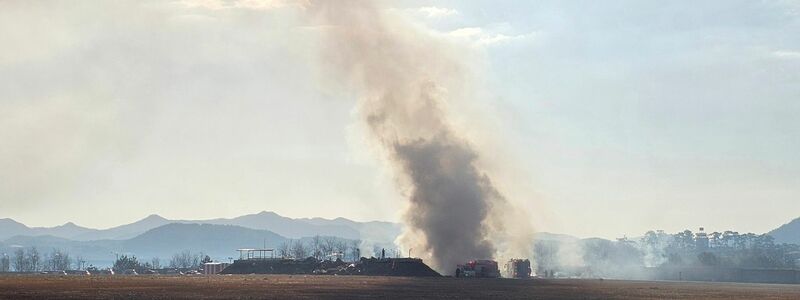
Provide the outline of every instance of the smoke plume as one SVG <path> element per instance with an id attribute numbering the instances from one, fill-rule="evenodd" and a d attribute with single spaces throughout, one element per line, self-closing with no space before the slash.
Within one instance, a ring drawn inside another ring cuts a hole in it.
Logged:
<path id="1" fill-rule="evenodd" d="M 323 56 L 330 65 L 331 75 L 341 79 L 357 93 L 359 111 L 373 141 L 378 145 L 395 174 L 408 203 L 404 216 L 407 229 L 397 242 L 406 249 L 413 249 L 415 256 L 422 256 L 436 269 L 444 273 L 453 273 L 457 264 L 472 259 L 488 259 L 497 257 L 512 248 L 518 249 L 516 255 L 530 255 L 530 235 L 523 237 L 524 241 L 505 241 L 501 239 L 519 238 L 504 231 L 506 222 L 500 218 L 505 212 L 513 209 L 489 178 L 479 167 L 479 153 L 466 137 L 451 123 L 448 95 L 459 94 L 451 91 L 464 88 L 463 73 L 466 68 L 460 64 L 452 47 L 366 1 L 322 1 L 311 5 L 309 9 L 323 25 Z M 527 219 L 514 226 L 527 227 Z"/>

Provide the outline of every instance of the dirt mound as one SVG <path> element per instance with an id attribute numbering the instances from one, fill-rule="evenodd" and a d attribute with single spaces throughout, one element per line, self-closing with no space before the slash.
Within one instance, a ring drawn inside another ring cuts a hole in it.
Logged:
<path id="1" fill-rule="evenodd" d="M 360 262 L 345 270 L 340 274 L 357 275 L 382 276 L 399 276 L 422 277 L 440 277 L 441 275 L 425 264 L 421 259 L 407 258 L 382 259 L 368 258 L 362 258 Z"/>
<path id="2" fill-rule="evenodd" d="M 386 276 L 433 277 L 442 276 L 421 261 L 421 259 L 407 258 L 390 258 L 386 259 L 368 258 L 363 258 L 357 263 L 347 263 L 340 260 L 334 261 L 318 261 L 312 258 L 304 260 L 278 259 L 262 260 L 238 260 L 223 270 L 220 274 L 302 274 L 333 275 L 353 275 Z"/>
<path id="3" fill-rule="evenodd" d="M 259 260 L 237 260 L 232 264 L 224 269 L 220 274 L 312 274 L 318 268 L 319 264 L 314 258 L 303 260 L 281 259 Z"/>

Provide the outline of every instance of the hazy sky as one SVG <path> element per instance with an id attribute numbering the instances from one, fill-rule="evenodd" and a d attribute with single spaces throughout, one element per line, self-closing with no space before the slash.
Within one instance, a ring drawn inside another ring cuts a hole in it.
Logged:
<path id="1" fill-rule="evenodd" d="M 300 20 L 301 7 L 273 1 L 1 1 L 0 8 L 0 218 L 9 217 L 32 226 L 50 226 L 72 221 L 83 226 L 110 227 L 156 213 L 169 218 L 193 219 L 236 216 L 269 209 L 291 217 L 346 217 L 358 220 L 398 220 L 403 198 L 394 189 L 393 180 L 363 140 L 352 92 L 342 90 L 321 72 L 322 57 L 316 30 Z M 497 152 L 484 153 L 489 161 L 497 153 L 519 176 L 497 184 L 530 193 L 508 193 L 529 208 L 537 230 L 603 237 L 640 234 L 649 229 L 677 230 L 704 226 L 709 229 L 765 232 L 800 215 L 800 1 L 419 1 L 387 2 L 387 13 L 401 15 L 421 31 L 463 50 L 476 79 L 477 107 L 486 107 L 485 114 L 465 115 L 465 123 L 482 124 L 497 141 Z"/>

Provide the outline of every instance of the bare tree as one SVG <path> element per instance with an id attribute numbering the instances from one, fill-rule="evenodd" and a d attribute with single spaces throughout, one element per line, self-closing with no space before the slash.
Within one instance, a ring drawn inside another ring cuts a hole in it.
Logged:
<path id="1" fill-rule="evenodd" d="M 74 262 L 75 268 L 78 270 L 84 270 L 85 268 L 86 260 L 81 256 L 76 256 Z"/>
<path id="2" fill-rule="evenodd" d="M 281 243 L 278 247 L 278 251 L 279 255 L 283 258 L 288 258 L 291 254 L 291 240 L 285 240 L 285 241 Z"/>
<path id="3" fill-rule="evenodd" d="M 58 269 L 61 270 L 66 270 L 70 269 L 70 265 L 72 264 L 72 258 L 69 254 L 68 252 L 62 250 L 58 251 L 62 253 L 62 254 L 57 262 Z"/>
<path id="4" fill-rule="evenodd" d="M 204 255 L 202 252 L 201 253 L 195 254 L 191 254 L 190 256 L 191 266 L 189 267 L 195 268 L 199 267 L 201 263 L 202 258 Z"/>
<path id="5" fill-rule="evenodd" d="M 350 240 L 350 255 L 352 259 L 354 262 L 359 260 L 360 258 L 360 247 L 361 241 L 359 240 Z"/>
<path id="6" fill-rule="evenodd" d="M 40 255 L 38 251 L 35 247 L 31 247 L 26 256 L 27 266 L 27 271 L 29 272 L 33 272 L 37 271 L 41 269 L 41 267 L 40 263 L 41 259 Z"/>
<path id="7" fill-rule="evenodd" d="M 334 251 L 336 254 L 337 258 L 344 259 L 344 257 L 348 251 L 348 244 L 345 240 L 341 239 L 338 239 L 335 244 L 334 247 Z"/>
<path id="8" fill-rule="evenodd" d="M 55 249 L 54 248 L 51 252 L 45 255 L 44 263 L 42 264 L 41 268 L 45 270 L 59 271 L 63 270 L 67 270 L 71 264 L 71 259 L 69 255 L 66 251 Z"/>
<path id="9" fill-rule="evenodd" d="M 195 267 L 199 265 L 200 258 L 198 254 L 193 254 L 188 250 L 184 250 L 184 251 L 174 254 L 170 260 L 169 267 L 176 268 L 190 268 Z"/>
<path id="10" fill-rule="evenodd" d="M 161 269 L 162 267 L 160 260 L 161 259 L 157 257 L 153 257 L 150 262 L 151 268 L 156 269 Z"/>
<path id="11" fill-rule="evenodd" d="M 0 272 L 9 272 L 10 270 L 10 260 L 9 256 L 5 253 L 2 253 L 2 256 L 0 256 Z"/>
<path id="12" fill-rule="evenodd" d="M 336 246 L 337 240 L 335 237 L 325 237 L 323 241 L 322 248 L 322 252 L 323 256 L 327 257 L 331 255 L 336 250 Z"/>
<path id="13" fill-rule="evenodd" d="M 322 255 L 321 247 L 322 245 L 322 240 L 320 236 L 319 235 L 315 235 L 311 240 L 311 247 L 312 255 L 315 259 L 320 260 Z"/>
<path id="14" fill-rule="evenodd" d="M 27 257 L 26 257 L 24 249 L 20 248 L 15 251 L 13 257 L 13 263 L 15 271 L 20 272 L 27 272 L 28 270 L 28 264 Z"/>
<path id="15" fill-rule="evenodd" d="M 308 255 L 308 250 L 304 243 L 300 240 L 296 240 L 294 244 L 291 249 L 292 256 L 296 259 L 305 259 Z"/>
<path id="16" fill-rule="evenodd" d="M 181 267 L 182 263 L 181 258 L 182 260 L 182 258 L 179 253 L 176 253 L 170 258 L 169 265 L 172 268 L 177 268 Z"/>

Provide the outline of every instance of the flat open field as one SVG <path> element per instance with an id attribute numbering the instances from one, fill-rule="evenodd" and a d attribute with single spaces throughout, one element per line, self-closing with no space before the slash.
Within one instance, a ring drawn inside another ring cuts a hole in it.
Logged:
<path id="1" fill-rule="evenodd" d="M 281 299 L 294 298 L 317 299 L 350 299 L 369 298 L 392 299 L 424 299 L 428 298 L 477 299 L 638 299 L 644 298 L 679 299 L 800 299 L 800 285 L 742 284 L 724 283 L 672 282 L 598 280 L 535 280 L 424 278 L 349 276 L 296 276 L 284 275 L 182 276 L 88 276 L 0 275 L 0 299 L 133 299 L 137 298 L 156 299 L 190 298 L 195 299 Z"/>

